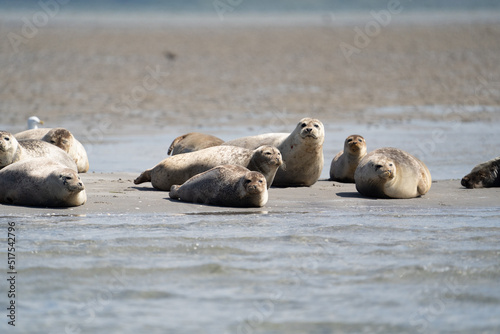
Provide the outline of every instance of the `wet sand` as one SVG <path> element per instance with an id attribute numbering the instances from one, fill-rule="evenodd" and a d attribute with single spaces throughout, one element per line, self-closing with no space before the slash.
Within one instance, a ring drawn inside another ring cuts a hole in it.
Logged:
<path id="1" fill-rule="evenodd" d="M 311 187 L 287 188 L 270 188 L 269 193 L 269 201 L 263 208 L 236 208 L 213 206 L 181 202 L 177 200 L 171 200 L 167 192 L 155 190 L 149 183 L 134 186 L 133 181 L 138 175 L 131 173 L 88 173 L 81 176 L 87 190 L 88 199 L 86 204 L 80 207 L 56 209 L 52 208 L 33 208 L 4 205 L 0 206 L 0 213 L 4 216 L 72 215 L 143 214 L 159 213 L 174 214 L 190 214 L 261 213 L 291 213 L 314 212 L 319 215 L 322 211 L 349 211 L 361 209 L 377 208 L 395 213 L 413 208 L 424 209 L 449 208 L 499 208 L 500 188 L 478 189 L 465 189 L 460 184 L 460 180 L 453 180 L 435 181 L 427 194 L 419 198 L 411 199 L 374 199 L 361 196 L 356 190 L 354 184 L 346 184 L 324 180 L 319 181 Z"/>

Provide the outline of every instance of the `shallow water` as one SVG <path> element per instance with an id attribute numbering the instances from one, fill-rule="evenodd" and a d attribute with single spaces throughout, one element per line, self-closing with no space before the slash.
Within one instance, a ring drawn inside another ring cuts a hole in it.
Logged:
<path id="1" fill-rule="evenodd" d="M 498 333 L 500 329 L 500 260 L 500 218 L 499 209 L 423 209 L 375 205 L 346 208 L 317 212 L 278 213 L 235 211 L 222 214 L 188 214 L 184 215 L 158 214 L 66 216 L 3 217 L 1 228 L 6 231 L 8 221 L 16 221 L 18 269 L 18 309 L 16 333 L 134 333 L 142 329 L 152 333 L 431 333 Z M 0 325 L 3 333 L 7 327 L 5 319 Z M 5 290 L 5 279 L 0 289 Z"/>

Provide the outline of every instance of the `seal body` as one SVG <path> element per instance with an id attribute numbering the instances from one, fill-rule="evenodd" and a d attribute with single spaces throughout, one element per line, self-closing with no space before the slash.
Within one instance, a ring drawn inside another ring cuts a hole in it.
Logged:
<path id="1" fill-rule="evenodd" d="M 12 134 L 8 132 L 0 131 L 0 169 L 10 164 L 20 161 L 33 158 L 45 157 L 55 162 L 59 162 L 67 167 L 78 171 L 75 162 L 70 158 L 68 154 L 59 148 L 46 142 L 39 140 L 22 140 L 18 141 Z"/>
<path id="2" fill-rule="evenodd" d="M 35 139 L 44 141 L 54 145 L 60 148 L 68 154 L 75 162 L 80 173 L 84 173 L 88 171 L 89 167 L 89 162 L 87 153 L 84 147 L 73 135 L 70 131 L 64 128 L 38 128 L 16 133 L 15 136 L 18 140 Z"/>
<path id="3" fill-rule="evenodd" d="M 464 187 L 472 189 L 472 188 L 493 187 L 500 187 L 500 157 L 498 157 L 483 163 L 479 164 L 473 168 L 471 172 L 462 178 L 461 183 Z"/>
<path id="4" fill-rule="evenodd" d="M 381 148 L 367 154 L 360 162 L 354 174 L 356 188 L 360 194 L 367 196 L 381 198 L 396 198 L 401 199 L 418 197 L 427 193 L 431 186 L 431 175 L 427 167 L 423 162 L 402 150 L 394 148 Z"/>
<path id="5" fill-rule="evenodd" d="M 275 147 L 269 146 L 261 146 L 254 150 L 231 146 L 215 146 L 198 151 L 176 155 L 166 158 L 154 167 L 143 172 L 139 177 L 134 180 L 135 185 L 145 182 L 151 182 L 154 188 L 169 191 L 172 185 L 180 185 L 193 176 L 220 165 L 230 164 L 243 166 L 253 171 L 257 171 L 261 173 L 266 177 L 266 181 L 269 186 L 272 183 L 278 168 L 283 162 L 280 152 Z"/>
<path id="6" fill-rule="evenodd" d="M 226 142 L 222 145 L 230 145 L 243 147 L 253 149 L 261 145 L 271 145 L 277 147 L 281 153 L 286 168 L 278 170 L 272 186 L 284 187 L 295 186 L 310 186 L 317 182 L 322 172 L 324 161 L 323 153 L 324 133 L 324 126 L 319 120 L 310 118 L 303 118 L 299 122 L 293 132 L 289 134 L 285 133 L 271 133 L 254 136 L 240 138 Z"/>
<path id="7" fill-rule="evenodd" d="M 201 133 L 194 132 L 185 134 L 174 139 L 170 146 L 168 150 L 168 154 L 174 155 L 196 151 L 210 147 L 221 145 L 225 141 L 215 136 Z"/>
<path id="8" fill-rule="evenodd" d="M 84 185 L 76 171 L 50 159 L 42 157 L 17 162 L 9 165 L 0 171 L 0 202 L 8 204 L 32 206 L 55 207 L 66 207 L 83 205 L 87 199 Z"/>
<path id="9" fill-rule="evenodd" d="M 268 197 L 268 191 L 265 177 L 261 173 L 249 170 L 243 166 L 235 165 L 221 165 L 196 175 L 189 179 L 181 185 L 173 185 L 170 190 L 169 196 L 173 199 L 179 199 L 183 201 L 223 206 L 240 207 L 262 207 L 267 203 Z"/>
<path id="10" fill-rule="evenodd" d="M 330 168 L 330 180 L 347 183 L 354 183 L 354 174 L 357 167 L 362 158 L 367 154 L 367 149 L 365 139 L 359 135 L 352 135 L 347 137 L 344 143 L 344 150 L 339 152 L 332 160 Z"/>

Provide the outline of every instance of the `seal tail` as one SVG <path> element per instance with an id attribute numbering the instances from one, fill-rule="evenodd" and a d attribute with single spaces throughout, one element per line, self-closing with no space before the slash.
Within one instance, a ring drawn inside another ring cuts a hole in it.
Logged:
<path id="1" fill-rule="evenodd" d="M 151 182 L 151 170 L 149 169 L 145 171 L 142 174 L 134 180 L 134 184 L 140 184 L 146 182 Z"/>
<path id="2" fill-rule="evenodd" d="M 175 199 L 179 199 L 180 197 L 178 193 L 178 191 L 180 187 L 179 185 L 173 185 L 171 186 L 169 194 L 170 198 Z"/>
<path id="3" fill-rule="evenodd" d="M 170 146 L 168 150 L 167 155 L 171 155 L 169 154 L 173 153 L 174 148 L 177 143 L 182 140 L 188 135 L 186 134 L 184 135 L 182 135 L 174 139 Z"/>

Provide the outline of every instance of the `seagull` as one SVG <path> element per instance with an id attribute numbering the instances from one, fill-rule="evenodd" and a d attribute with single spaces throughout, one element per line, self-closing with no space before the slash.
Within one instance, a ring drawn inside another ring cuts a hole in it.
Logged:
<path id="1" fill-rule="evenodd" d="M 38 125 L 42 125 L 45 123 L 39 119 L 39 118 L 35 116 L 30 116 L 32 117 L 29 117 L 27 122 L 28 128 L 29 129 L 37 129 L 38 127 Z"/>

